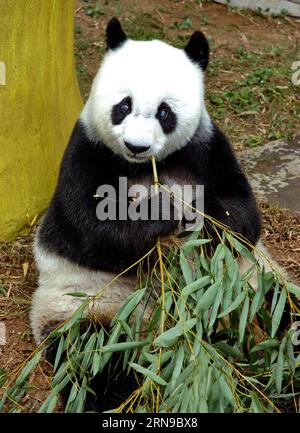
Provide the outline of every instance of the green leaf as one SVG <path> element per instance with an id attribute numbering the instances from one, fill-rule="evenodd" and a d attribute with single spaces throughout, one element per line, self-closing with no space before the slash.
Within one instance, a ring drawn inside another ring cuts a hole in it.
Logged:
<path id="1" fill-rule="evenodd" d="M 181 292 L 182 296 L 187 297 L 189 296 L 196 291 L 200 289 L 209 283 L 211 280 L 210 276 L 207 276 L 200 278 L 184 287 Z"/>
<path id="2" fill-rule="evenodd" d="M 229 355 L 235 358 L 243 358 L 243 354 L 239 351 L 237 347 L 234 347 L 227 343 L 223 341 L 220 341 L 215 343 L 215 347 L 220 350 L 224 353 Z"/>
<path id="3" fill-rule="evenodd" d="M 261 401 L 255 392 L 252 392 L 251 399 L 252 399 L 251 406 L 253 410 L 254 413 L 261 413 L 265 412 L 264 408 Z"/>
<path id="4" fill-rule="evenodd" d="M 229 264 L 227 271 L 229 277 L 231 281 L 231 283 L 233 286 L 235 282 L 238 277 L 239 273 L 239 267 L 237 261 L 238 260 L 232 259 Z"/>
<path id="5" fill-rule="evenodd" d="M 273 315 L 274 310 L 276 306 L 278 299 L 280 284 L 279 286 L 279 281 L 280 280 L 276 279 L 275 289 L 274 290 L 272 299 L 271 310 L 271 315 Z"/>
<path id="6" fill-rule="evenodd" d="M 246 291 L 242 291 L 237 297 L 227 309 L 220 314 L 219 313 L 218 318 L 221 318 L 227 315 L 231 312 L 235 310 L 244 300 L 247 294 L 247 292 Z"/>
<path id="7" fill-rule="evenodd" d="M 85 300 L 78 308 L 74 313 L 57 331 L 59 334 L 63 333 L 68 330 L 80 320 L 82 319 L 84 311 L 86 308 L 88 304 L 87 300 L 86 302 Z"/>
<path id="8" fill-rule="evenodd" d="M 149 344 L 149 339 L 142 341 L 123 342 L 107 345 L 102 347 L 102 353 L 110 352 L 114 352 L 130 350 L 145 346 L 145 345 Z"/>
<path id="9" fill-rule="evenodd" d="M 128 324 L 124 321 L 123 320 L 119 320 L 119 322 L 120 322 L 123 329 L 127 336 L 132 340 L 133 340 L 133 334 L 132 330 Z"/>
<path id="10" fill-rule="evenodd" d="M 157 375 L 153 372 L 133 362 L 130 362 L 129 365 L 138 372 L 152 380 L 160 385 L 165 386 L 167 385 L 167 382 L 159 376 Z"/>
<path id="11" fill-rule="evenodd" d="M 284 338 L 281 343 L 280 346 L 278 355 L 277 362 L 275 369 L 275 384 L 277 393 L 280 394 L 282 388 L 283 372 L 284 363 L 283 352 L 285 346 L 286 338 Z"/>
<path id="12" fill-rule="evenodd" d="M 232 391 L 227 381 L 224 376 L 225 375 L 222 375 L 219 380 L 220 380 L 220 387 L 224 396 L 229 403 L 234 406 L 234 399 Z M 234 383 L 233 381 L 232 383 Z"/>
<path id="13" fill-rule="evenodd" d="M 63 334 L 60 338 L 60 341 L 57 350 L 54 364 L 53 368 L 54 372 L 56 371 L 62 354 L 65 348 L 65 339 Z"/>
<path id="14" fill-rule="evenodd" d="M 181 268 L 186 284 L 190 284 L 193 282 L 193 278 L 192 271 L 190 267 L 187 259 L 184 255 L 182 251 L 180 251 L 180 264 Z"/>
<path id="15" fill-rule="evenodd" d="M 122 321 L 126 321 L 126 320 L 132 313 L 141 301 L 143 298 L 145 294 L 146 288 L 145 288 L 134 291 L 127 299 L 126 299 L 123 305 L 119 311 L 117 313 L 111 324 L 114 325 L 116 320 Z"/>
<path id="16" fill-rule="evenodd" d="M 249 260 L 251 263 L 255 261 L 252 251 L 251 251 L 244 245 L 235 237 L 230 233 L 226 233 L 226 237 L 230 244 L 234 246 L 234 247 L 241 255 L 243 257 Z"/>
<path id="17" fill-rule="evenodd" d="M 78 291 L 73 291 L 75 292 L 69 292 L 64 294 L 64 296 L 68 296 L 67 295 L 69 296 L 78 297 L 86 297 L 88 296 L 87 293 Z"/>
<path id="18" fill-rule="evenodd" d="M 294 348 L 293 342 L 291 338 L 293 334 L 293 329 L 290 329 L 290 332 L 287 339 L 286 346 L 286 352 L 288 356 L 288 363 L 290 370 L 291 374 L 294 375 L 296 367 L 295 357 Z"/>
<path id="19" fill-rule="evenodd" d="M 271 337 L 273 338 L 275 335 L 277 331 L 280 324 L 281 320 L 284 310 L 286 302 L 286 289 L 282 288 L 280 296 L 273 315 L 272 322 L 272 326 Z"/>
<path id="20" fill-rule="evenodd" d="M 201 254 L 199 257 L 201 266 L 202 266 L 205 271 L 209 273 L 210 271 L 209 263 L 207 259 L 207 258 L 203 257 L 205 256 Z"/>
<path id="21" fill-rule="evenodd" d="M 254 353 L 261 350 L 264 350 L 277 347 L 279 346 L 279 344 L 278 340 L 272 339 L 268 339 L 254 346 L 250 351 L 250 353 Z"/>
<path id="22" fill-rule="evenodd" d="M 179 322 L 176 326 L 164 332 L 155 339 L 153 344 L 159 347 L 169 347 L 177 343 L 178 339 L 185 333 L 186 333 L 196 325 L 198 319 L 194 318 L 183 322 Z"/>
<path id="23" fill-rule="evenodd" d="M 217 317 L 218 311 L 223 298 L 223 293 L 224 295 L 223 289 L 223 285 L 221 285 L 219 291 L 217 292 L 211 313 L 209 325 L 209 328 L 212 328 L 214 324 Z"/>
<path id="24" fill-rule="evenodd" d="M 92 368 L 92 373 L 93 377 L 96 376 L 97 373 L 100 372 L 101 362 L 101 354 L 100 354 L 97 352 L 96 351 L 93 355 Z"/>
<path id="25" fill-rule="evenodd" d="M 181 346 L 177 352 L 175 356 L 175 364 L 173 372 L 170 383 L 171 387 L 171 391 L 174 389 L 176 381 L 182 370 L 184 359 L 184 348 Z"/>
<path id="26" fill-rule="evenodd" d="M 79 385 L 75 382 L 74 382 L 71 389 L 68 399 L 65 409 L 65 412 L 71 412 L 72 410 L 71 406 L 74 401 L 75 400 L 77 395 L 79 391 Z"/>
<path id="27" fill-rule="evenodd" d="M 27 379 L 30 374 L 40 361 L 42 353 L 42 350 L 39 350 L 27 364 L 22 370 L 20 374 L 17 378 L 15 383 L 19 386 L 22 386 Z"/>
<path id="28" fill-rule="evenodd" d="M 258 284 L 259 282 L 258 288 L 252 301 L 251 307 L 250 310 L 250 321 L 252 321 L 253 320 L 255 315 L 259 310 L 264 300 L 264 295 L 262 281 L 262 275 L 259 275 L 258 280 Z"/>
<path id="29" fill-rule="evenodd" d="M 47 404 L 42 411 L 40 408 L 39 412 L 44 413 L 52 413 L 56 406 L 58 402 L 58 392 L 57 394 L 53 393 L 47 401 Z"/>
<path id="30" fill-rule="evenodd" d="M 181 248 L 184 252 L 185 254 L 189 253 L 192 248 L 198 247 L 200 246 L 208 243 L 212 241 L 211 240 L 205 239 L 198 239 L 194 240 L 190 240 L 184 243 Z"/>
<path id="31" fill-rule="evenodd" d="M 213 256 L 212 261 L 212 262 L 215 261 L 223 260 L 225 258 L 226 248 L 224 244 L 219 244 L 216 249 Z"/>
<path id="32" fill-rule="evenodd" d="M 250 300 L 249 302 L 249 297 L 247 296 L 244 303 L 240 318 L 239 327 L 239 343 L 241 344 L 244 338 L 247 322 L 248 314 L 249 310 L 249 306 Z"/>
<path id="33" fill-rule="evenodd" d="M 7 375 L 6 371 L 2 368 L 0 368 L 0 387 L 1 389 L 4 385 L 7 379 Z"/>
<path id="34" fill-rule="evenodd" d="M 194 313 L 197 314 L 200 312 L 207 310 L 212 304 L 214 301 L 217 293 L 220 288 L 220 284 L 222 284 L 218 281 L 209 287 L 204 293 L 198 302 L 195 308 Z"/>
<path id="35" fill-rule="evenodd" d="M 293 294 L 298 298 L 300 298 L 300 287 L 296 285 L 291 283 L 287 283 L 287 285 L 286 285 L 289 292 Z"/>
<path id="36" fill-rule="evenodd" d="M 87 342 L 84 346 L 83 353 L 83 358 L 81 362 L 81 367 L 84 371 L 87 370 L 89 365 L 92 358 L 92 356 L 96 348 L 97 340 L 97 334 L 96 332 L 92 334 Z"/>
<path id="37" fill-rule="evenodd" d="M 37 413 L 52 413 L 56 406 L 58 402 L 59 393 L 61 392 L 70 381 L 70 377 L 66 376 L 61 380 L 63 381 L 60 382 L 55 386 L 52 385 L 52 389 L 50 393 L 47 398 L 39 409 Z"/>
<path id="38" fill-rule="evenodd" d="M 86 400 L 87 384 L 87 378 L 84 376 L 78 393 L 74 401 L 71 406 L 72 413 L 82 413 L 84 408 L 85 398 Z"/>

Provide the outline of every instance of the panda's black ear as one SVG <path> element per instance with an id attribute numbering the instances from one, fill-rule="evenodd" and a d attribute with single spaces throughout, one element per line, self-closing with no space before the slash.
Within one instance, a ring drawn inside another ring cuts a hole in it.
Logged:
<path id="1" fill-rule="evenodd" d="M 203 33 L 199 31 L 195 31 L 192 35 L 188 43 L 184 49 L 189 58 L 194 62 L 195 62 L 201 66 L 202 70 L 206 69 L 208 64 L 209 58 L 209 45 L 207 40 Z"/>
<path id="2" fill-rule="evenodd" d="M 108 22 L 106 30 L 106 35 L 107 49 L 111 49 L 113 50 L 119 47 L 126 41 L 127 37 L 122 28 L 120 23 L 118 19 L 114 17 Z"/>

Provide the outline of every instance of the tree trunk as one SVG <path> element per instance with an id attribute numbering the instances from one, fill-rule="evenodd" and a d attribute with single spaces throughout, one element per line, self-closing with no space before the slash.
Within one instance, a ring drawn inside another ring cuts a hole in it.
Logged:
<path id="1" fill-rule="evenodd" d="M 75 4 L 74 0 L 0 0 L 0 7 L 0 220 L 0 240 L 12 238 L 38 214 L 46 208 L 55 186 L 61 157 L 81 107 L 82 103 L 75 73 L 73 47 L 74 12 Z"/>

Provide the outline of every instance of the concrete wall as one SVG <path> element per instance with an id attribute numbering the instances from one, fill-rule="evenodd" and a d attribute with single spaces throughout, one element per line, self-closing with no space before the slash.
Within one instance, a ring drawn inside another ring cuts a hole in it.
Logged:
<path id="1" fill-rule="evenodd" d="M 292 1 L 286 0 L 230 0 L 229 5 L 234 7 L 243 8 L 248 8 L 254 10 L 261 8 L 263 12 L 267 10 L 271 14 L 280 15 L 283 10 L 287 12 L 290 16 L 300 17 L 300 0 L 290 0 Z M 228 4 L 228 0 L 214 0 L 218 3 L 224 4 Z"/>

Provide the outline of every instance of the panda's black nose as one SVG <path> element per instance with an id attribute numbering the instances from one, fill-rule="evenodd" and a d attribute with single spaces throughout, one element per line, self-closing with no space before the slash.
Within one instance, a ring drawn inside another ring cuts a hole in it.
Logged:
<path id="1" fill-rule="evenodd" d="M 132 153 L 137 154 L 145 152 L 151 147 L 149 146 L 137 146 L 130 143 L 126 141 L 124 141 L 124 143 L 126 146 Z"/>

